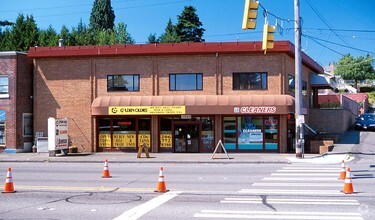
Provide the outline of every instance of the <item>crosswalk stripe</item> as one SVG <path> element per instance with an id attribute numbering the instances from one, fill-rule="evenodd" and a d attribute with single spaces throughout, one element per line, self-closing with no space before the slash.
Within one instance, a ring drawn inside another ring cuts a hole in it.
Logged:
<path id="1" fill-rule="evenodd" d="M 333 174 L 321 173 L 271 173 L 271 176 L 338 176 L 337 174 Z"/>
<path id="2" fill-rule="evenodd" d="M 291 204 L 312 205 L 347 205 L 358 206 L 360 205 L 358 201 L 356 200 L 345 200 L 323 199 L 275 199 L 267 198 L 266 203 L 271 204 Z M 226 199 L 219 201 L 222 203 L 232 203 L 251 204 L 262 204 L 263 200 L 260 198 L 246 198 L 240 197 L 242 198 L 224 198 Z"/>
<path id="3" fill-rule="evenodd" d="M 331 170 L 340 171 L 340 168 L 335 168 L 319 167 L 284 167 L 281 169 L 288 170 L 298 170 L 302 169 L 307 170 Z"/>
<path id="4" fill-rule="evenodd" d="M 312 195 L 339 195 L 343 194 L 339 191 L 341 190 L 294 190 L 280 189 L 282 190 L 274 189 L 242 189 L 238 192 L 240 193 L 259 194 L 265 194 L 263 193 L 272 194 L 294 194 L 301 195 L 305 194 Z"/>
<path id="5" fill-rule="evenodd" d="M 315 187 L 342 187 L 345 185 L 342 183 L 308 183 L 304 182 L 300 183 L 291 183 L 285 182 L 281 183 L 269 182 L 266 183 L 262 182 L 255 182 L 257 183 L 253 183 L 252 186 L 287 186 L 285 187 L 291 186 L 295 186 L 300 187 L 304 186 Z"/>
<path id="6" fill-rule="evenodd" d="M 242 211 L 220 210 L 201 210 L 201 213 L 194 214 L 194 217 L 225 218 L 261 219 L 317 219 L 322 220 L 320 219 L 333 220 L 340 220 L 344 218 L 351 220 L 361 220 L 363 219 L 359 213 L 325 212 L 286 212 L 264 211 Z"/>
<path id="7" fill-rule="evenodd" d="M 284 170 L 278 170 L 275 172 L 285 173 L 283 172 L 298 173 L 303 173 L 301 172 L 308 173 L 337 173 L 339 175 L 340 170 L 316 170 L 310 169 L 312 170 L 308 169 L 296 169 L 286 170 L 282 169 Z"/>
<path id="8" fill-rule="evenodd" d="M 292 177 L 265 177 L 261 180 L 274 181 L 307 181 L 305 180 L 314 181 L 333 181 L 333 180 L 337 181 L 338 178 L 328 177 L 306 177 L 302 178 Z"/>

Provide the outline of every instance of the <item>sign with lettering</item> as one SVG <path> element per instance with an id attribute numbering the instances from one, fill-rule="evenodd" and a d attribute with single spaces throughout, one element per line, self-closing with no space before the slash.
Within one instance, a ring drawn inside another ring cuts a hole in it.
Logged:
<path id="1" fill-rule="evenodd" d="M 172 134 L 160 134 L 160 147 L 163 148 L 172 148 Z"/>
<path id="2" fill-rule="evenodd" d="M 99 147 L 111 147 L 111 135 L 109 134 L 99 134 Z"/>
<path id="3" fill-rule="evenodd" d="M 138 137 L 138 144 L 139 146 L 143 146 L 145 143 L 146 147 L 150 147 L 151 145 L 150 134 L 139 134 Z"/>
<path id="4" fill-rule="evenodd" d="M 134 134 L 113 134 L 113 145 L 114 147 L 118 147 L 135 148 L 136 146 L 136 135 Z"/>
<path id="5" fill-rule="evenodd" d="M 233 112 L 235 113 L 248 114 L 265 113 L 276 113 L 277 108 L 274 106 L 249 106 L 247 107 L 234 107 Z"/>
<path id="6" fill-rule="evenodd" d="M 184 114 L 186 113 L 185 106 L 109 106 L 108 109 L 108 114 L 111 115 L 159 115 L 166 114 L 170 115 L 177 114 Z"/>
<path id="7" fill-rule="evenodd" d="M 68 119 L 66 118 L 62 118 L 64 119 L 56 119 L 55 123 L 56 125 L 56 143 L 55 141 L 56 146 L 55 150 L 67 149 L 68 147 Z"/>

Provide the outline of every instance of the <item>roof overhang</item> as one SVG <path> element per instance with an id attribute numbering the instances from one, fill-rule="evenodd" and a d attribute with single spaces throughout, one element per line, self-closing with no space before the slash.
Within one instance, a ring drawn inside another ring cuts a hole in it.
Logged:
<path id="1" fill-rule="evenodd" d="M 323 74 L 311 74 L 310 77 L 310 83 L 311 87 L 315 88 L 324 89 L 332 89 L 336 88 L 336 83 L 334 79 L 334 77 L 329 77 Z"/>
<path id="2" fill-rule="evenodd" d="M 286 114 L 294 112 L 294 97 L 287 95 L 178 95 L 174 96 L 102 96 L 95 99 L 92 104 L 92 116 L 107 115 L 181 115 L 186 114 L 190 115 L 195 114 L 225 115 L 258 114 Z"/>
<path id="3" fill-rule="evenodd" d="M 28 56 L 35 59 L 48 58 L 88 57 L 130 56 L 140 56 L 177 55 L 213 54 L 242 54 L 247 53 L 260 54 L 264 54 L 261 41 L 257 41 L 253 42 L 194 42 L 172 43 L 140 44 L 109 45 L 99 46 L 74 46 L 52 47 L 29 47 Z M 295 57 L 295 46 L 289 41 L 275 41 L 273 49 L 267 51 L 267 55 L 278 53 L 284 53 L 293 58 Z M 325 69 L 303 52 L 302 54 L 302 61 L 304 65 L 319 73 L 323 73 Z"/>

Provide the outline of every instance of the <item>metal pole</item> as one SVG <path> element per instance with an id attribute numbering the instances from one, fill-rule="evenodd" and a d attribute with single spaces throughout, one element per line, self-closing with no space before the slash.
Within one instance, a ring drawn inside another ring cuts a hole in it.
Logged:
<path id="1" fill-rule="evenodd" d="M 296 158 L 303 158 L 303 146 L 304 142 L 303 131 L 303 125 L 301 122 L 303 115 L 301 114 L 302 96 L 302 69 L 301 64 L 302 66 L 301 51 L 301 32 L 300 19 L 299 4 L 299 0 L 294 0 L 294 9 L 295 31 L 295 108 L 296 130 L 296 139 L 295 137 L 296 142 L 295 147 L 296 145 Z"/>

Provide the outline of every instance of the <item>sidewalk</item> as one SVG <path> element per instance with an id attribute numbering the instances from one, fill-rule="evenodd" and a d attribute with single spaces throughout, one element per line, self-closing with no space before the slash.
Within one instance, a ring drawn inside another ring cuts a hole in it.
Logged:
<path id="1" fill-rule="evenodd" d="M 227 158 L 225 154 L 216 153 L 212 159 L 212 154 L 208 153 L 150 153 L 150 158 L 146 158 L 144 153 L 141 158 L 137 158 L 137 153 L 127 153 L 121 152 L 105 153 L 99 152 L 101 153 L 83 154 L 79 154 L 58 155 L 55 157 L 50 157 L 48 153 L 24 153 L 10 154 L 0 153 L 0 163 L 9 162 L 49 162 L 72 163 L 103 163 L 107 159 L 112 163 L 201 163 L 224 164 L 237 163 L 241 164 L 280 163 L 300 162 L 335 163 L 341 162 L 342 159 L 347 158 L 345 153 L 337 155 L 317 155 L 309 154 L 305 155 L 305 158 L 301 159 L 296 158 L 294 154 L 266 153 L 228 153 L 230 159 Z"/>

